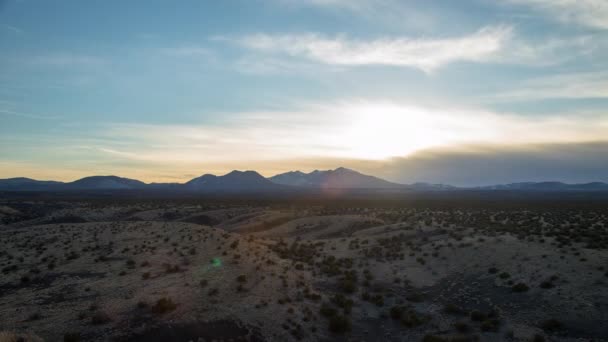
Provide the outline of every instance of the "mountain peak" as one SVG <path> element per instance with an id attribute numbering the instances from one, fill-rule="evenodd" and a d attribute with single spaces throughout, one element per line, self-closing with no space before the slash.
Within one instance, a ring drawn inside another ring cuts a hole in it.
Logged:
<path id="1" fill-rule="evenodd" d="M 132 189 L 143 188 L 146 184 L 138 180 L 120 177 L 113 175 L 107 176 L 91 176 L 82 178 L 73 182 L 67 184 L 70 188 L 77 189 Z"/>
<path id="2" fill-rule="evenodd" d="M 252 170 L 240 171 L 242 170 L 234 170 L 224 175 L 218 176 L 207 174 L 191 180 L 185 184 L 187 189 L 191 190 L 210 191 L 226 191 L 230 192 L 243 191 L 259 191 L 274 190 L 281 187 L 265 178 L 257 172 Z"/>
<path id="3" fill-rule="evenodd" d="M 355 173 L 359 174 L 359 172 L 353 170 L 348 168 L 343 167 L 339 167 L 332 171 L 342 173 Z"/>
<path id="4" fill-rule="evenodd" d="M 390 182 L 376 177 L 365 175 L 353 170 L 343 167 L 339 167 L 335 169 L 323 171 L 315 170 L 307 174 L 299 171 L 295 172 L 294 171 L 281 174 L 268 178 L 272 181 L 278 184 L 294 186 L 301 186 L 317 188 L 343 188 L 363 189 L 400 188 L 402 185 Z"/>

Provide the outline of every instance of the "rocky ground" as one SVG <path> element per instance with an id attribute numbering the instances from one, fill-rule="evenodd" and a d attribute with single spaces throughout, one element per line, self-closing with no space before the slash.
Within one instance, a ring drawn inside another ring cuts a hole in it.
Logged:
<path id="1" fill-rule="evenodd" d="M 435 206 L 431 207 L 302 204 L 288 206 L 269 203 L 170 201 L 133 202 L 4 200 L 0 204 L 0 341 L 156 341 L 243 340 L 260 341 L 317 340 L 370 341 L 607 341 L 608 331 L 608 210 L 603 206 L 578 208 L 533 207 L 523 208 Z"/>

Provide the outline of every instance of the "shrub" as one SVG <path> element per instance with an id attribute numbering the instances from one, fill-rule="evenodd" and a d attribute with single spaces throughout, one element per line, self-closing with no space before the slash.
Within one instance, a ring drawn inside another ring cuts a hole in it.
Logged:
<path id="1" fill-rule="evenodd" d="M 497 332 L 499 328 L 501 322 L 497 319 L 487 319 L 482 322 L 481 326 L 481 330 L 487 332 L 491 331 L 492 332 Z"/>
<path id="2" fill-rule="evenodd" d="M 416 303 L 422 302 L 424 298 L 423 295 L 417 292 L 413 292 L 411 293 L 410 293 L 405 297 L 408 301 Z"/>
<path id="3" fill-rule="evenodd" d="M 512 287 L 512 291 L 515 292 L 525 292 L 529 290 L 529 287 L 524 283 L 520 283 L 522 282 L 518 283 L 513 286 Z"/>
<path id="4" fill-rule="evenodd" d="M 542 335 L 538 334 L 535 334 L 533 338 L 533 342 L 544 342 L 545 340 L 545 339 Z"/>
<path id="5" fill-rule="evenodd" d="M 102 311 L 97 311 L 92 315 L 91 319 L 91 323 L 95 325 L 100 325 L 109 323 L 111 320 L 110 316 L 106 313 Z"/>
<path id="6" fill-rule="evenodd" d="M 418 326 L 424 324 L 427 320 L 428 322 L 428 317 L 421 315 L 415 311 L 411 310 L 408 310 L 402 314 L 401 323 L 405 326 L 409 328 L 417 327 Z"/>
<path id="7" fill-rule="evenodd" d="M 162 314 L 170 312 L 176 309 L 177 306 L 170 298 L 166 297 L 162 297 L 164 298 L 160 298 L 152 308 L 152 311 L 159 314 Z"/>
<path id="8" fill-rule="evenodd" d="M 551 282 L 552 281 L 547 280 L 542 282 L 541 281 L 540 288 L 546 289 L 550 289 L 556 286 Z"/>
<path id="9" fill-rule="evenodd" d="M 461 333 L 466 333 L 470 331 L 470 326 L 465 322 L 455 322 L 453 325 L 456 330 Z"/>
<path id="10" fill-rule="evenodd" d="M 341 294 L 337 294 L 332 298 L 332 302 L 337 306 L 343 309 L 344 313 L 347 314 L 351 312 L 353 304 L 353 301 L 350 299 Z"/>
<path id="11" fill-rule="evenodd" d="M 390 310 L 390 315 L 392 319 L 400 319 L 404 309 L 402 306 L 392 306 Z"/>
<path id="12" fill-rule="evenodd" d="M 42 315 L 38 312 L 34 312 L 36 313 L 31 314 L 28 318 L 29 321 L 33 321 L 38 320 L 42 318 Z"/>
<path id="13" fill-rule="evenodd" d="M 456 305 L 451 303 L 446 305 L 445 306 L 443 310 L 443 311 L 448 314 L 463 314 L 464 312 L 464 310 Z"/>
<path id="14" fill-rule="evenodd" d="M 80 333 L 65 333 L 64 336 L 63 341 L 66 342 L 79 342 L 81 341 L 81 337 Z"/>
<path id="15" fill-rule="evenodd" d="M 320 314 L 326 317 L 331 317 L 336 315 L 337 314 L 337 310 L 328 303 L 323 303 L 320 308 Z"/>
<path id="16" fill-rule="evenodd" d="M 335 315 L 330 317 L 329 322 L 329 330 L 334 333 L 343 333 L 347 332 L 351 330 L 351 322 L 349 318 L 343 315 Z"/>
<path id="17" fill-rule="evenodd" d="M 423 342 L 448 342 L 449 340 L 443 337 L 435 335 L 430 335 L 428 334 L 423 337 Z"/>
<path id="18" fill-rule="evenodd" d="M 553 331 L 561 329 L 564 325 L 559 321 L 555 319 L 549 319 L 542 322 L 541 322 L 540 326 L 543 330 L 548 331 Z"/>
<path id="19" fill-rule="evenodd" d="M 471 320 L 476 321 L 482 321 L 486 319 L 486 315 L 479 311 L 475 310 L 471 312 L 470 315 Z"/>

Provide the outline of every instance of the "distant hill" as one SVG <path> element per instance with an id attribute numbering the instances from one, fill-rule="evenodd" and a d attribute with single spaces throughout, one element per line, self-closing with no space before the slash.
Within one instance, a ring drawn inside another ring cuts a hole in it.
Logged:
<path id="1" fill-rule="evenodd" d="M 317 170 L 309 173 L 305 173 L 298 171 L 293 171 L 273 176 L 268 178 L 273 182 L 278 184 L 301 187 L 325 188 L 348 189 L 376 189 L 399 188 L 404 188 L 404 185 L 390 182 L 373 176 L 365 175 L 350 169 L 341 167 L 334 170 L 321 171 Z"/>
<path id="2" fill-rule="evenodd" d="M 80 179 L 73 182 L 64 184 L 64 188 L 72 190 L 85 190 L 108 189 L 142 189 L 146 187 L 146 184 L 138 180 L 113 176 L 93 176 Z"/>
<path id="3" fill-rule="evenodd" d="M 223 176 L 217 176 L 210 174 L 206 174 L 197 178 L 192 179 L 183 185 L 184 189 L 191 191 L 218 191 L 222 192 L 226 191 L 230 192 L 245 191 L 243 192 L 258 191 L 275 191 L 283 189 L 283 187 L 270 181 L 255 171 L 239 171 L 235 170 Z"/>
<path id="4" fill-rule="evenodd" d="M 520 182 L 518 183 L 513 183 L 480 187 L 477 189 L 488 190 L 508 190 L 531 191 L 608 191 L 608 183 L 595 182 L 576 184 L 570 184 L 559 182 Z"/>
<path id="5" fill-rule="evenodd" d="M 90 176 L 68 183 L 52 181 L 40 181 L 27 178 L 13 178 L 0 180 L 0 190 L 9 191 L 59 191 L 82 190 L 122 189 L 142 189 L 146 187 L 146 184 L 140 181 L 131 179 L 114 176 Z"/>
<path id="6" fill-rule="evenodd" d="M 9 191 L 42 191 L 51 190 L 65 183 L 60 182 L 52 181 L 41 181 L 23 177 L 16 177 L 18 178 L 0 179 L 0 190 Z"/>
<path id="7" fill-rule="evenodd" d="M 293 171 L 266 178 L 255 171 L 233 171 L 225 175 L 219 176 L 208 174 L 195 178 L 185 183 L 153 183 L 147 184 L 138 180 L 114 176 L 95 176 L 87 177 L 71 182 L 42 181 L 21 177 L 5 179 L 0 179 L 0 191 L 84 191 L 107 190 L 149 190 L 157 192 L 170 192 L 174 193 L 185 192 L 232 192 L 278 192 L 289 191 L 293 192 L 314 191 L 321 189 L 351 189 L 355 191 L 426 192 L 463 190 L 492 191 L 569 192 L 608 192 L 608 183 L 594 182 L 578 184 L 570 184 L 559 182 L 524 182 L 477 187 L 460 188 L 443 184 L 415 183 L 407 185 L 390 182 L 377 177 L 366 175 L 350 169 L 340 167 L 334 170 L 316 171 L 308 173 Z"/>

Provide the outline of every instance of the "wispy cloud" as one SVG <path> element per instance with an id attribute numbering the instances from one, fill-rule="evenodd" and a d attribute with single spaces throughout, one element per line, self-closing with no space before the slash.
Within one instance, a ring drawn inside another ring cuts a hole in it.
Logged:
<path id="1" fill-rule="evenodd" d="M 470 144 L 502 144 L 521 145 L 542 143 L 594 141 L 604 139 L 608 124 L 608 117 L 586 115 L 584 119 L 579 115 L 565 115 L 534 118 L 493 112 L 474 108 L 430 107 L 386 102 L 352 101 L 309 106 L 296 110 L 232 114 L 232 119 L 221 124 L 209 125 L 172 125 L 114 124 L 97 135 L 123 142 L 122 146 L 113 146 L 110 139 L 105 145 L 99 145 L 99 151 L 124 159 L 162 163 L 184 163 L 205 162 L 218 164 L 253 159 L 258 161 L 300 158 L 336 158 L 381 159 L 397 156 L 403 156 L 425 149 L 444 146 L 455 147 Z"/>
<path id="2" fill-rule="evenodd" d="M 511 3 L 527 5 L 531 6 L 545 12 L 551 16 L 556 18 L 561 21 L 568 23 L 575 23 L 589 27 L 603 29 L 608 29 L 608 1 L 604 0 L 509 0 Z"/>
<path id="3" fill-rule="evenodd" d="M 33 65 L 52 66 L 58 67 L 75 66 L 98 66 L 103 64 L 107 61 L 100 57 L 82 54 L 61 52 L 57 53 L 53 53 L 43 54 L 29 58 L 28 62 Z"/>
<path id="4" fill-rule="evenodd" d="M 19 117 L 32 119 L 51 120 L 56 120 L 62 118 L 59 116 L 50 116 L 27 113 L 10 110 L 4 109 L 0 109 L 0 115 Z"/>
<path id="5" fill-rule="evenodd" d="M 377 25 L 385 25 L 393 27 L 406 28 L 411 28 L 417 30 L 427 31 L 436 27 L 440 19 L 433 11 L 416 6 L 412 2 L 399 0 L 271 0 L 295 8 L 300 8 L 304 7 L 321 9 L 326 11 L 330 11 L 337 15 L 344 15 L 350 17 L 355 17 Z"/>
<path id="6" fill-rule="evenodd" d="M 215 55 L 214 51 L 208 48 L 195 45 L 181 45 L 181 46 L 162 48 L 159 50 L 164 54 L 172 56 L 189 57 L 214 57 Z"/>
<path id="7" fill-rule="evenodd" d="M 388 65 L 418 68 L 426 72 L 430 72 L 447 64 L 458 61 L 467 61 L 482 62 L 491 60 L 495 54 L 503 49 L 506 41 L 510 38 L 512 31 L 511 27 L 501 26 L 483 28 L 472 34 L 466 36 L 453 38 L 387 38 L 367 41 L 350 39 L 342 36 L 334 37 L 328 37 L 316 34 L 288 35 L 278 35 L 256 34 L 233 40 L 246 48 L 269 53 L 275 53 L 305 58 L 318 62 L 333 65 L 353 66 L 372 65 Z"/>
<path id="8" fill-rule="evenodd" d="M 574 73 L 534 78 L 517 85 L 514 89 L 493 95 L 493 99 L 501 101 L 528 100 L 561 99 L 593 99 L 608 98 L 608 72 L 588 72 L 586 73 Z"/>
<path id="9" fill-rule="evenodd" d="M 4 27 L 9 30 L 17 34 L 20 34 L 25 32 L 21 29 L 15 26 L 9 25 L 5 25 Z"/>

